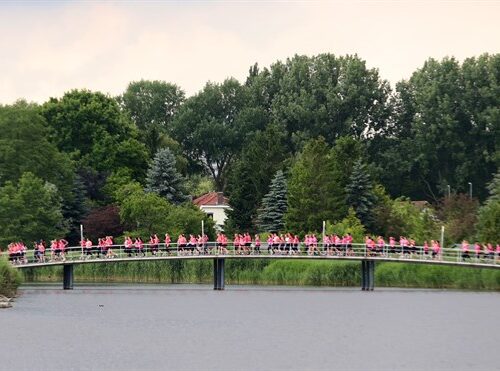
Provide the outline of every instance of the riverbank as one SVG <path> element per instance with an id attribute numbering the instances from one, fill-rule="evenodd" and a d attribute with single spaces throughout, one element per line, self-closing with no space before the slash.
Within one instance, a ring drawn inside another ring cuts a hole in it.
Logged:
<path id="1" fill-rule="evenodd" d="M 22 274 L 17 270 L 13 268 L 9 262 L 2 258 L 0 258 L 0 308 L 10 306 L 10 299 L 17 295 L 17 289 L 21 282 L 21 278 Z"/>
<path id="2" fill-rule="evenodd" d="M 348 287 L 359 286 L 361 280 L 359 263 L 355 262 L 332 261 L 260 260 L 231 260 L 226 261 L 225 277 L 227 284 L 289 285 Z M 211 260 L 177 260 L 175 261 L 158 261 L 128 262 L 108 264 L 88 264 L 76 265 L 74 273 L 76 282 L 123 282 L 152 283 L 213 283 L 213 266 Z M 375 282 L 377 287 L 438 288 L 446 288 L 480 290 L 500 290 L 500 270 L 398 263 L 376 263 Z M 42 268 L 22 270 L 25 282 L 55 282 L 62 281 L 62 267 L 46 267 Z"/>

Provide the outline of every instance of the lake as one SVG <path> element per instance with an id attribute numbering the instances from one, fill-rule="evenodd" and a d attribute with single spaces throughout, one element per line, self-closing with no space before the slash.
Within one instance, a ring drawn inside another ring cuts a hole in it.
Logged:
<path id="1" fill-rule="evenodd" d="M 495 315 L 500 308 L 500 295 L 495 292 L 474 292 L 429 290 L 377 289 L 373 292 L 362 292 L 358 288 L 344 289 L 250 286 L 227 286 L 225 291 L 214 291 L 210 285 L 76 285 L 73 291 L 63 291 L 59 285 L 23 286 L 13 308 L 0 310 L 0 370 L 30 370 L 34 369 L 67 370 L 101 369 L 118 370 L 130 369 L 173 370 L 317 370 L 350 369 L 412 370 L 419 369 L 489 370 L 500 369 L 500 356 L 497 349 L 500 344 L 500 324 Z"/>

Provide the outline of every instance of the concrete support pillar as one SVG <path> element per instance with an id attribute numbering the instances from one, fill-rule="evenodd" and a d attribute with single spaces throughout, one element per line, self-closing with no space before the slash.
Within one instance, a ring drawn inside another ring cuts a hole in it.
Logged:
<path id="1" fill-rule="evenodd" d="M 368 271 L 369 279 L 369 285 L 368 290 L 373 291 L 374 289 L 374 283 L 375 275 L 374 277 L 375 271 L 375 261 L 369 261 L 367 262 L 369 267 Z"/>
<path id="2" fill-rule="evenodd" d="M 220 258 L 215 258 L 214 261 L 214 290 L 224 290 L 225 286 L 224 270 L 225 260 L 226 259 Z"/>
<path id="3" fill-rule="evenodd" d="M 362 277 L 361 287 L 363 291 L 373 291 L 374 289 L 374 279 L 375 265 L 375 261 L 370 260 L 370 261 L 363 260 L 361 263 L 361 279 Z"/>
<path id="4" fill-rule="evenodd" d="M 66 264 L 64 265 L 63 266 L 63 289 L 68 290 L 74 289 L 73 288 L 73 264 Z"/>
<path id="5" fill-rule="evenodd" d="M 367 264 L 368 262 L 364 260 L 362 260 L 361 263 L 361 288 L 363 291 L 367 290 L 368 284 L 368 271 Z"/>

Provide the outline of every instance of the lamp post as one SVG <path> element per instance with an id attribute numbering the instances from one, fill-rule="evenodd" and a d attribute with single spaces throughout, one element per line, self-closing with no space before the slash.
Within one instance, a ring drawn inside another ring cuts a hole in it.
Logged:
<path id="1" fill-rule="evenodd" d="M 471 200 L 472 198 L 472 183 L 470 182 L 468 182 L 469 188 L 469 194 Z"/>
<path id="2" fill-rule="evenodd" d="M 448 198 L 452 197 L 451 196 L 451 188 L 449 184 L 447 186 L 448 194 Z"/>

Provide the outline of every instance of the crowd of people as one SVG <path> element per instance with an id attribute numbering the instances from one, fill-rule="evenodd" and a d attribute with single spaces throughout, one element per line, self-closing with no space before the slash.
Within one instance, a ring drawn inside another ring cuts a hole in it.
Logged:
<path id="1" fill-rule="evenodd" d="M 497 260 L 500 256 L 500 244 L 497 244 L 495 248 L 492 243 L 488 243 L 480 244 L 479 242 L 475 242 L 472 248 L 467 240 L 463 240 L 461 246 L 461 257 L 462 261 L 471 260 L 471 248 L 474 253 L 475 260 L 485 259 L 494 260 L 496 254 Z"/>
<path id="2" fill-rule="evenodd" d="M 18 264 L 27 263 L 28 261 L 27 253 L 28 249 L 23 241 L 9 243 L 7 247 L 8 259 L 14 264 Z M 50 250 L 51 260 L 54 261 L 60 260 L 64 262 L 65 258 L 68 241 L 64 239 L 55 239 L 50 241 Z M 35 262 L 46 262 L 46 242 L 43 240 L 33 242 L 33 257 Z M 1 254 L 1 248 L 0 250 L 0 256 Z"/>
<path id="3" fill-rule="evenodd" d="M 180 234 L 175 243 L 167 232 L 161 240 L 157 234 L 150 235 L 149 241 L 144 242 L 141 237 L 125 236 L 123 245 L 115 245 L 112 235 L 97 239 L 97 244 L 88 238 L 83 238 L 80 243 L 80 252 L 74 252 L 72 257 L 79 253 L 79 259 L 106 258 L 114 258 L 118 256 L 114 249 L 123 247 L 123 251 L 127 257 L 144 257 L 148 255 L 155 256 L 182 255 L 229 254 L 232 249 L 236 255 L 262 254 L 261 247 L 264 242 L 268 255 L 285 255 L 352 256 L 362 254 L 366 256 L 397 257 L 405 257 L 420 256 L 425 258 L 440 259 L 442 255 L 442 248 L 437 240 L 425 241 L 418 247 L 414 239 L 401 236 L 397 239 L 391 236 L 387 241 L 381 236 L 374 237 L 366 236 L 363 244 L 357 244 L 357 252 L 353 248 L 353 237 L 348 233 L 344 235 L 327 234 L 319 238 L 314 234 L 308 234 L 302 239 L 297 235 L 290 233 L 279 234 L 275 233 L 268 234 L 266 241 L 261 242 L 260 235 L 256 234 L 252 237 L 249 233 L 239 234 L 234 234 L 232 241 L 223 233 L 217 233 L 215 243 L 209 242 L 207 235 L 188 235 Z M 472 259 L 472 253 L 476 260 L 485 259 L 498 260 L 500 256 L 500 244 L 494 245 L 490 243 L 481 244 L 477 242 L 471 247 L 468 241 L 464 240 L 461 245 L 461 260 L 466 261 Z M 8 258 L 14 264 L 28 263 L 28 247 L 21 241 L 10 243 L 7 248 Z M 50 242 L 50 261 L 66 261 L 68 252 L 68 242 L 64 239 L 55 239 Z M 33 262 L 46 263 L 46 244 L 44 240 L 40 240 L 33 243 Z"/>

